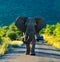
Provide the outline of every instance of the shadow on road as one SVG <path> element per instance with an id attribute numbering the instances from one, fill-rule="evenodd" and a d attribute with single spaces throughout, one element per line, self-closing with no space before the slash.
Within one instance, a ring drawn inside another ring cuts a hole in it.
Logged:
<path id="1" fill-rule="evenodd" d="M 36 52 L 36 56 L 42 57 L 40 56 L 44 57 L 48 57 L 60 59 L 60 54 L 57 54 L 45 52 Z"/>
<path id="2" fill-rule="evenodd" d="M 56 59 L 60 59 L 60 54 L 58 54 L 58 51 L 60 53 L 60 50 L 54 49 L 53 48 L 41 48 L 41 47 L 37 47 L 36 50 L 38 49 L 38 51 L 36 51 L 36 56 L 38 56 L 38 57 L 50 57 L 50 58 L 56 58 Z M 14 49 L 8 51 L 8 53 L 5 56 L 0 57 L 0 60 L 2 59 L 2 60 L 13 56 L 14 55 L 18 54 L 19 56 L 20 54 L 24 54 L 25 53 L 25 45 L 20 46 L 19 48 L 14 48 Z M 50 51 L 55 51 L 52 53 Z M 57 53 L 54 53 L 54 52 L 57 52 Z M 47 51 L 49 51 L 47 52 Z M 45 50 L 45 51 L 44 50 Z M 46 50 L 47 50 L 47 51 Z"/>

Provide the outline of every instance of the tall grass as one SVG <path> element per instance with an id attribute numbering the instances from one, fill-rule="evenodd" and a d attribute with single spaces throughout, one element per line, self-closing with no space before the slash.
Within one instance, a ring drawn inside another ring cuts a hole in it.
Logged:
<path id="1" fill-rule="evenodd" d="M 24 43 L 21 41 L 22 33 L 22 32 L 18 30 L 14 23 L 12 23 L 12 24 L 8 26 L 4 26 L 0 28 L 0 56 L 5 55 L 3 54 L 7 53 L 8 50 L 14 46 L 14 47 L 17 46 L 22 46 L 20 45 Z"/>
<path id="2" fill-rule="evenodd" d="M 46 25 L 46 29 L 45 27 L 44 32 L 43 34 L 45 42 L 46 42 L 51 45 L 58 49 L 60 49 L 60 23 L 58 23 L 54 25 Z"/>

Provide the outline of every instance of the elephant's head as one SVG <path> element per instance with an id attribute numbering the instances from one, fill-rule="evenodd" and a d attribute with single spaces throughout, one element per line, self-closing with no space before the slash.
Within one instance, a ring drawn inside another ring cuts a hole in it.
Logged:
<path id="1" fill-rule="evenodd" d="M 40 30 L 45 26 L 45 22 L 42 18 L 36 17 L 37 18 L 24 17 L 18 17 L 15 24 L 17 27 L 19 29 L 23 32 L 28 34 L 29 35 L 33 35 L 37 33 L 39 33 Z"/>
<path id="2" fill-rule="evenodd" d="M 26 31 L 25 31 L 27 35 L 29 35 L 31 37 L 35 35 L 36 33 L 35 26 L 37 25 L 35 20 L 32 18 L 28 17 L 25 23 L 26 29 Z"/>

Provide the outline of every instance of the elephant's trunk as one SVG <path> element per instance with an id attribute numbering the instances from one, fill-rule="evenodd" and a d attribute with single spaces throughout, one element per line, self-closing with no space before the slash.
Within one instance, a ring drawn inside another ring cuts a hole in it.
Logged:
<path id="1" fill-rule="evenodd" d="M 29 17 L 25 24 L 26 26 L 26 34 L 30 35 L 29 36 L 29 37 L 33 37 L 36 33 L 35 27 L 36 23 L 35 20 L 34 20 L 30 18 Z"/>
<path id="2" fill-rule="evenodd" d="M 33 37 L 36 33 L 34 26 L 27 26 L 26 30 L 26 34 L 30 35 L 29 36 L 29 37 Z"/>

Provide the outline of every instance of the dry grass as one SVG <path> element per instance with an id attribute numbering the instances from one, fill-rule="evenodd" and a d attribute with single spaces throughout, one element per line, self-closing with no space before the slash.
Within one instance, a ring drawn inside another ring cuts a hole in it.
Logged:
<path id="1" fill-rule="evenodd" d="M 0 56 L 4 55 L 8 50 L 8 48 L 7 50 L 8 45 L 4 43 L 5 44 L 0 45 Z"/>
<path id="2" fill-rule="evenodd" d="M 9 49 L 13 47 L 20 46 L 24 43 L 22 41 L 18 41 L 16 40 L 12 41 L 7 37 L 3 37 L 3 41 L 4 41 L 2 45 L 0 45 L 0 56 L 4 55 Z M 11 46 L 12 44 L 12 47 Z"/>
<path id="3" fill-rule="evenodd" d="M 23 43 L 22 41 L 15 41 L 17 40 L 13 41 L 9 44 L 21 46 Z"/>
<path id="4" fill-rule="evenodd" d="M 60 49 L 60 38 L 55 36 L 49 36 L 45 34 L 44 37 L 45 42 L 46 42 L 56 48 Z"/>

